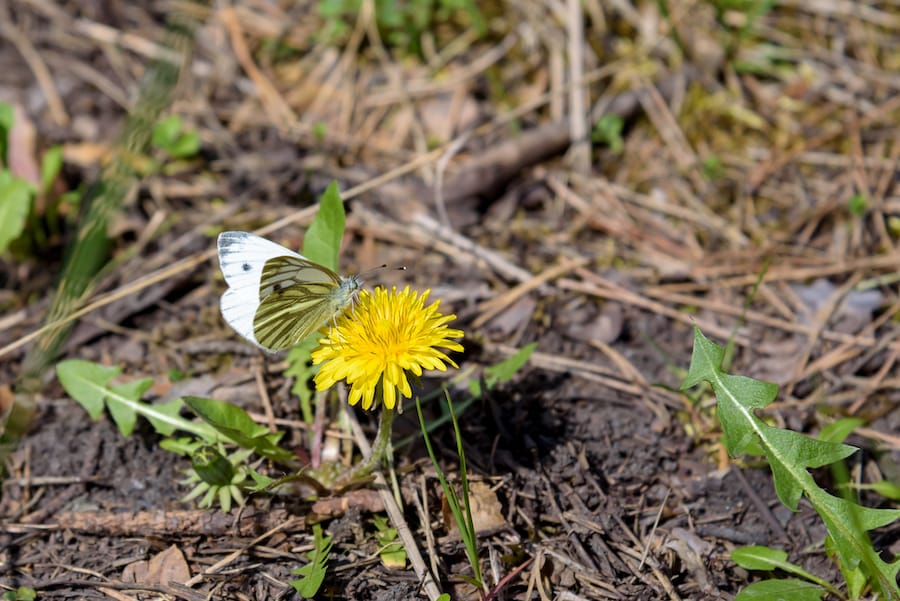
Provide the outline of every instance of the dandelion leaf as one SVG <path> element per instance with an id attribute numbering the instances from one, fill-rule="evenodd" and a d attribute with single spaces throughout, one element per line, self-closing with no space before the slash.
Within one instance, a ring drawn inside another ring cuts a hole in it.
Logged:
<path id="1" fill-rule="evenodd" d="M 317 594 L 325 578 L 329 556 L 332 544 L 332 536 L 324 537 L 320 524 L 314 524 L 313 529 L 314 537 L 313 550 L 305 554 L 311 561 L 304 566 L 292 570 L 293 574 L 301 576 L 303 578 L 289 582 L 302 598 L 312 598 Z"/>
<path id="2" fill-rule="evenodd" d="M 771 466 L 776 492 L 781 502 L 792 510 L 797 511 L 800 498 L 804 495 L 823 519 L 840 558 L 842 570 L 860 568 L 869 576 L 872 587 L 886 598 L 900 598 L 896 577 L 900 568 L 900 560 L 889 564 L 882 560 L 869 539 L 867 531 L 884 526 L 900 518 L 900 510 L 875 509 L 863 507 L 844 499 L 836 497 L 818 487 L 808 470 L 840 461 L 857 450 L 849 445 L 813 439 L 798 433 L 769 426 L 755 415 L 755 410 L 766 406 L 774 400 L 778 389 L 774 384 L 724 373 L 721 367 L 725 350 L 708 339 L 695 327 L 694 345 L 690 368 L 681 389 L 687 389 L 705 381 L 712 387 L 717 399 L 717 408 L 727 451 L 733 456 L 750 451 L 761 451 Z"/>
<path id="3" fill-rule="evenodd" d="M 154 412 L 155 407 L 140 402 L 140 398 L 152 386 L 152 379 L 148 378 L 137 380 L 124 384 L 109 386 L 110 382 L 119 375 L 121 368 L 100 365 L 89 361 L 79 360 L 68 360 L 59 363 L 56 370 L 58 379 L 68 394 L 80 404 L 88 412 L 92 419 L 99 419 L 106 407 L 122 435 L 128 436 L 133 432 L 138 411 Z"/>
<path id="4" fill-rule="evenodd" d="M 815 584 L 796 579 L 772 579 L 754 583 L 740 591 L 734 601 L 820 601 L 826 592 L 825 589 Z"/>

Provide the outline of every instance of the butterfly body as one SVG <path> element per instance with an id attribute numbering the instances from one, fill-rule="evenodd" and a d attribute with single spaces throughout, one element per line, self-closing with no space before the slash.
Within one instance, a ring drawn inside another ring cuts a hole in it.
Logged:
<path id="1" fill-rule="evenodd" d="M 219 234 L 217 245 L 221 269 L 229 287 L 222 297 L 220 306 L 223 317 L 240 335 L 265 350 L 274 351 L 288 348 L 300 342 L 331 319 L 335 319 L 347 306 L 351 305 L 362 286 L 359 276 L 341 276 L 333 271 L 273 242 L 246 232 L 229 231 Z"/>

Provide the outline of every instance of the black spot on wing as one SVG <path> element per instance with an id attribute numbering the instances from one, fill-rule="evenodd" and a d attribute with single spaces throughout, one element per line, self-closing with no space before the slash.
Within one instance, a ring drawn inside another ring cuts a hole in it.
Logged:
<path id="1" fill-rule="evenodd" d="M 246 272 L 252 270 L 252 266 L 248 263 L 244 263 L 242 266 L 242 269 Z"/>

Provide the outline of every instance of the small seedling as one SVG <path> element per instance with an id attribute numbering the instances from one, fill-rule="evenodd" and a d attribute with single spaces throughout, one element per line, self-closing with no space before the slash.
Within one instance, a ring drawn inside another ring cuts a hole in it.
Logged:
<path id="1" fill-rule="evenodd" d="M 851 214 L 857 217 L 864 217 L 868 207 L 868 200 L 865 195 L 858 193 L 851 197 L 848 203 L 848 208 Z"/>
<path id="2" fill-rule="evenodd" d="M 389 46 L 413 53 L 420 52 L 421 38 L 426 32 L 437 30 L 439 25 L 452 22 L 459 22 L 470 27 L 479 38 L 487 33 L 487 24 L 476 3 L 472 0 L 412 0 L 405 2 L 398 2 L 391 0 L 376 0 L 374 4 L 375 22 L 382 37 Z M 360 0 L 319 0 L 318 12 L 325 20 L 325 25 L 320 35 L 328 43 L 338 43 L 348 35 L 360 9 Z"/>
<path id="3" fill-rule="evenodd" d="M 624 126 L 624 121 L 619 115 L 607 114 L 602 117 L 595 123 L 591 133 L 591 140 L 595 143 L 607 145 L 613 154 L 620 154 L 624 149 L 624 143 L 622 133 Z"/>
<path id="4" fill-rule="evenodd" d="M 185 128 L 181 118 L 175 114 L 162 120 L 153 128 L 151 141 L 152 145 L 164 152 L 174 159 L 186 159 L 194 156 L 200 151 L 200 141 L 199 134 L 194 130 Z"/>
<path id="5" fill-rule="evenodd" d="M 242 489 L 248 474 L 248 467 L 244 465 L 252 453 L 250 449 L 241 449 L 227 456 L 221 446 L 217 448 L 211 445 L 203 445 L 190 455 L 193 470 L 181 484 L 195 487 L 180 501 L 187 503 L 203 495 L 197 507 L 210 508 L 216 499 L 224 513 L 230 512 L 233 502 L 242 507 L 245 503 Z"/>
<path id="6" fill-rule="evenodd" d="M 379 555 L 384 566 L 390 569 L 401 569 L 405 567 L 406 563 L 407 555 L 406 551 L 398 539 L 398 532 L 396 528 L 391 527 L 387 517 L 382 515 L 375 515 L 373 518 L 373 523 L 376 529 L 375 537 L 381 547 L 379 551 Z"/>
<path id="7" fill-rule="evenodd" d="M 13 591 L 8 591 L 4 593 L 2 599 L 5 601 L 33 601 L 37 599 L 37 592 L 31 588 L 22 586 Z"/>
<path id="8" fill-rule="evenodd" d="M 0 254 L 5 253 L 16 240 L 28 240 L 39 246 L 45 246 L 48 237 L 60 233 L 60 214 L 69 210 L 68 206 L 77 204 L 78 193 L 53 194 L 53 185 L 62 169 L 62 149 L 56 145 L 45 152 L 40 163 L 40 183 L 36 184 L 14 175 L 8 167 L 10 163 L 10 133 L 14 124 L 14 109 L 10 104 L 0 102 Z M 44 203 L 35 203 L 37 198 L 44 198 Z"/>

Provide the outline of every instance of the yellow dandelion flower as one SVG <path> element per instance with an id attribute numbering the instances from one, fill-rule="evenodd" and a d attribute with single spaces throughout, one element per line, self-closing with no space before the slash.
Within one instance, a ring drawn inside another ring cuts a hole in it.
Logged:
<path id="1" fill-rule="evenodd" d="M 463 337 L 463 331 L 448 328 L 446 324 L 455 319 L 455 315 L 443 315 L 438 312 L 439 300 L 425 307 L 430 289 L 420 294 L 407 287 L 399 293 L 395 286 L 390 292 L 383 288 L 376 288 L 373 294 L 364 290 L 359 295 L 358 303 L 353 310 L 346 312 L 319 342 L 319 346 L 311 353 L 313 364 L 323 364 L 315 379 L 317 390 L 325 390 L 344 379 L 351 387 L 348 400 L 352 406 L 361 401 L 364 410 L 370 409 L 375 401 L 376 390 L 381 389 L 382 402 L 387 409 L 393 409 L 398 401 L 398 394 L 410 399 L 412 392 L 408 378 L 409 372 L 419 377 L 425 369 L 446 370 L 446 364 L 458 367 L 441 349 L 448 351 L 463 351 L 462 346 L 452 339 Z"/>

